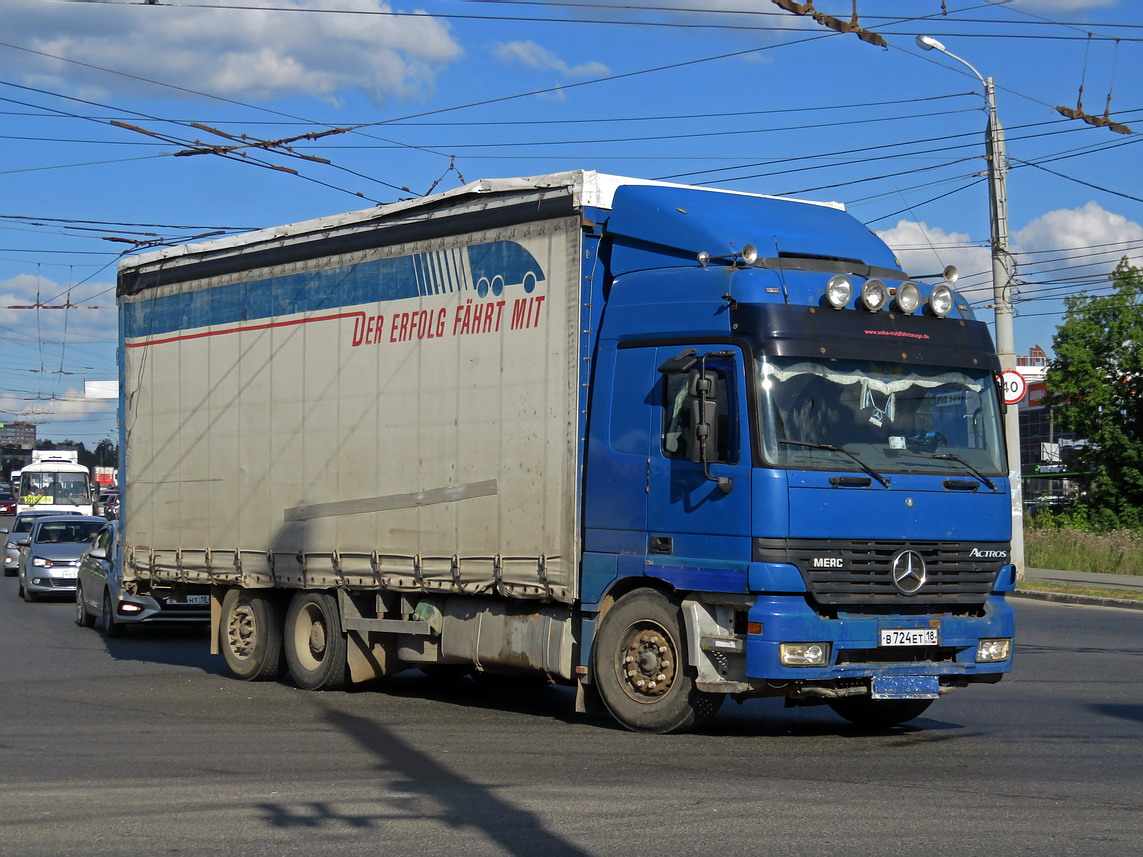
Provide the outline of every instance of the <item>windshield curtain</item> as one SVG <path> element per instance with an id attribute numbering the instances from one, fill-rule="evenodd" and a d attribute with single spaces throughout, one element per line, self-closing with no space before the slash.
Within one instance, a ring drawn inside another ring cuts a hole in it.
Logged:
<path id="1" fill-rule="evenodd" d="M 757 373 L 764 459 L 771 465 L 794 469 L 861 470 L 855 461 L 846 454 L 812 445 L 832 446 L 844 449 L 878 472 L 968 472 L 963 465 L 933 455 L 955 455 L 986 475 L 1003 475 L 1004 452 L 995 386 L 991 372 L 868 361 L 762 357 L 758 359 Z"/>

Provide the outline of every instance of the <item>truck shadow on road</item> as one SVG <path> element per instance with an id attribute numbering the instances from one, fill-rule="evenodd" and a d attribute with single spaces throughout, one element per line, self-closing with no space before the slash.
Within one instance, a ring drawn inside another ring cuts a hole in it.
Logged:
<path id="1" fill-rule="evenodd" d="M 292 806 L 268 803 L 258 804 L 267 823 L 276 828 L 321 828 L 330 825 L 347 825 L 354 828 L 367 828 L 405 818 L 411 821 L 431 821 L 470 836 L 481 836 L 508 854 L 553 857 L 587 857 L 588 852 L 547 828 L 542 818 L 495 795 L 491 786 L 467 780 L 429 755 L 408 744 L 392 731 L 374 721 L 334 709 L 326 709 L 322 715 L 327 722 L 353 741 L 374 758 L 386 796 L 379 797 L 380 812 L 349 815 L 333 810 L 324 802 L 307 802 Z"/>
<path id="2" fill-rule="evenodd" d="M 103 638 L 109 655 L 116 660 L 156 663 L 173 666 L 194 668 L 213 675 L 229 675 L 222 657 L 209 654 L 209 629 L 197 627 L 169 627 L 151 626 L 128 629 L 122 638 Z"/>

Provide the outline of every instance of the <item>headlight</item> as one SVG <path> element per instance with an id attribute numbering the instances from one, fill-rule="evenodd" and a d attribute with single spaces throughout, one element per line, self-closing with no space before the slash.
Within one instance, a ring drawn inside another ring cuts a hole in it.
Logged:
<path id="1" fill-rule="evenodd" d="M 916 310 L 920 303 L 920 293 L 918 287 L 913 282 L 905 282 L 898 287 L 895 302 L 900 311 L 906 314 L 911 314 Z"/>
<path id="2" fill-rule="evenodd" d="M 803 666 L 824 666 L 828 664 L 830 648 L 828 643 L 821 642 L 817 643 L 781 643 L 779 647 L 781 665 L 798 667 Z"/>
<path id="3" fill-rule="evenodd" d="M 863 285 L 861 291 L 861 300 L 866 309 L 871 312 L 879 311 L 885 305 L 887 298 L 887 290 L 885 285 L 880 279 L 869 279 Z"/>
<path id="4" fill-rule="evenodd" d="M 53 566 L 52 560 L 41 557 L 34 557 L 32 562 L 33 566 L 38 567 L 49 568 Z"/>
<path id="5" fill-rule="evenodd" d="M 953 307 L 954 299 L 952 290 L 946 285 L 941 284 L 933 287 L 929 299 L 929 308 L 932 313 L 939 317 L 946 317 Z"/>
<path id="6" fill-rule="evenodd" d="M 849 279 L 843 275 L 838 275 L 831 278 L 827 284 L 826 291 L 826 297 L 831 306 L 836 309 L 840 309 L 844 307 L 850 302 L 853 292 L 852 285 Z"/>
<path id="7" fill-rule="evenodd" d="M 1001 638 L 999 639 L 981 639 L 978 644 L 976 659 L 977 663 L 992 663 L 1005 661 L 1009 659 L 1011 650 L 1011 638 Z"/>

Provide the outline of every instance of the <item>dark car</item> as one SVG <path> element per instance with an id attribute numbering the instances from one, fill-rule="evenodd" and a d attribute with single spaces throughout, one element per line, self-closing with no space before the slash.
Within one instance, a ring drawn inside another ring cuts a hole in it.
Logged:
<path id="1" fill-rule="evenodd" d="M 45 515 L 34 520 L 27 543 L 20 546 L 19 593 L 27 602 L 37 601 L 43 594 L 74 594 L 80 559 L 101 527 L 108 522 L 102 517 L 71 515 Z"/>
<path id="2" fill-rule="evenodd" d="M 27 511 L 17 514 L 9 530 L 0 529 L 0 533 L 7 533 L 4 543 L 4 576 L 16 576 L 18 572 L 20 559 L 19 546 L 26 543 L 35 519 L 49 515 L 63 515 L 78 514 L 78 512 Z"/>
<path id="3" fill-rule="evenodd" d="M 107 523 L 96 535 L 80 562 L 76 593 L 76 624 L 82 627 L 94 627 L 98 616 L 104 634 L 110 637 L 120 637 L 128 625 L 159 624 L 205 623 L 210 621 L 210 602 L 208 594 L 172 590 L 164 594 L 141 595 L 130 592 L 124 588 L 119 554 L 117 550 L 118 524 L 113 521 Z"/>

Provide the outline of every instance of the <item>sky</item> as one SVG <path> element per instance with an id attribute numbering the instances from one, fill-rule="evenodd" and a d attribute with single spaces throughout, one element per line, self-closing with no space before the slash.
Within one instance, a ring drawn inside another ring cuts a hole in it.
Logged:
<path id="1" fill-rule="evenodd" d="M 115 402 L 84 395 L 87 384 L 116 378 L 115 275 L 120 258 L 143 249 L 314 218 L 447 190 L 480 178 L 536 175 L 578 169 L 839 203 L 886 240 L 914 277 L 958 266 L 961 290 L 991 323 L 992 286 L 983 76 L 995 79 L 998 115 L 1006 135 L 1009 240 L 1015 263 L 1014 330 L 1018 355 L 1038 344 L 1050 351 L 1066 295 L 1107 293 L 1110 273 L 1122 257 L 1143 266 L 1143 2 L 1127 0 L 856 0 L 816 0 L 815 9 L 879 35 L 885 47 L 782 8 L 806 5 L 768 0 L 632 0 L 628 2 L 521 2 L 517 0 L 425 0 L 410 4 L 372 0 L 0 0 L 0 421 L 36 421 L 40 438 L 96 443 L 117 433 Z M 915 45 L 917 34 L 929 34 L 959 59 Z"/>

